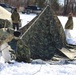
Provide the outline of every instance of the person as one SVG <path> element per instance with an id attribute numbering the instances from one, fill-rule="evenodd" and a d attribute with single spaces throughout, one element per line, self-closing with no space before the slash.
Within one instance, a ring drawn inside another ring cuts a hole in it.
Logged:
<path id="1" fill-rule="evenodd" d="M 19 28 L 20 16 L 18 12 L 17 13 L 17 8 L 16 7 L 11 15 L 11 16 L 13 27 L 14 31 L 15 29 L 19 30 Z"/>
<path id="2" fill-rule="evenodd" d="M 72 19 L 73 14 L 71 13 L 69 13 L 68 19 L 65 25 L 65 29 L 69 29 L 72 30 L 73 28 L 73 17 Z"/>
<path id="3" fill-rule="evenodd" d="M 72 34 L 71 33 L 73 30 L 73 14 L 71 13 L 69 13 L 68 19 L 65 25 L 65 33 L 66 37 L 71 38 L 72 38 Z"/>

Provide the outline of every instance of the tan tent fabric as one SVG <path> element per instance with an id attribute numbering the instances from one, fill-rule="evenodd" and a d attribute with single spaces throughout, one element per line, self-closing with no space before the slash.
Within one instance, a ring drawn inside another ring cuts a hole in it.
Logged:
<path id="1" fill-rule="evenodd" d="M 0 6 L 0 19 L 6 19 L 10 21 L 11 23 L 11 13 L 4 8 Z"/>

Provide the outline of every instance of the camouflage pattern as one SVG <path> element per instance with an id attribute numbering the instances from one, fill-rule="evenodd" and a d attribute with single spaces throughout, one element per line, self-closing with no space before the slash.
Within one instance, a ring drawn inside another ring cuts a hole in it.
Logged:
<path id="1" fill-rule="evenodd" d="M 0 46 L 5 43 L 6 43 L 11 47 L 12 51 L 9 50 L 7 50 L 11 52 L 11 57 L 14 58 L 10 60 L 14 60 L 27 62 L 30 62 L 30 48 L 29 47 L 24 44 L 26 43 L 22 43 L 24 42 L 20 39 L 19 40 L 17 36 L 16 38 L 13 34 L 15 32 L 11 29 L 1 28 L 0 31 Z M 15 59 L 14 57 L 15 55 Z"/>
<path id="2" fill-rule="evenodd" d="M 22 61 L 26 62 L 30 62 L 30 48 L 27 46 L 25 44 L 22 40 L 18 40 L 17 44 L 16 55 L 16 60 L 20 62 Z"/>
<path id="3" fill-rule="evenodd" d="M 12 35 L 11 39 L 8 43 L 11 47 L 14 51 L 15 50 L 16 59 L 17 61 L 21 61 L 30 62 L 30 57 L 34 59 L 38 58 L 41 59 L 50 59 L 56 54 L 62 54 L 57 50 L 60 49 L 64 46 L 66 46 L 66 40 L 63 28 L 59 20 L 54 12 L 49 5 L 47 6 L 46 6 L 42 12 L 34 19 L 28 24 L 19 31 L 22 31 L 23 36 L 20 36 L 23 38 L 19 39 L 17 38 L 19 37 L 15 37 Z M 9 34 L 13 34 L 14 31 L 10 29 L 8 29 L 7 32 Z"/>
<path id="4" fill-rule="evenodd" d="M 29 50 L 28 46 L 26 46 L 24 42 L 20 39 L 19 39 L 16 37 L 15 37 L 9 42 L 8 43 L 11 47 L 14 52 L 14 53 L 16 57 L 16 59 L 14 60 L 21 62 L 22 61 L 26 62 L 30 62 L 30 48 Z"/>
<path id="5" fill-rule="evenodd" d="M 6 28 L 11 27 L 11 23 L 6 19 L 7 20 L 1 19 L 0 20 L 0 28 Z"/>
<path id="6" fill-rule="evenodd" d="M 26 30 L 24 36 L 23 35 L 22 40 L 24 40 L 25 44 L 28 45 L 29 49 L 30 48 L 31 53 L 31 57 L 34 59 L 38 58 L 45 59 L 50 59 L 55 55 L 53 54 L 58 54 L 58 48 L 61 48 L 66 45 L 66 43 L 64 31 L 62 26 L 60 22 L 54 12 L 49 5 L 47 6 L 46 6 L 42 12 L 41 13 L 41 14 L 36 17 L 35 21 L 31 22 L 31 26 L 30 24 L 29 27 L 26 29 L 27 24 L 24 29 Z"/>
<path id="7" fill-rule="evenodd" d="M 0 44 L 1 46 L 4 42 L 8 42 L 12 40 L 13 36 L 12 34 L 8 33 L 7 29 L 5 28 L 1 28 L 0 31 Z"/>

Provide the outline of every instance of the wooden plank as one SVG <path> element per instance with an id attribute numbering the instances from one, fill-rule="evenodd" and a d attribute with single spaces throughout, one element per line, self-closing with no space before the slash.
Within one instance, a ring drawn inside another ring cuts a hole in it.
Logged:
<path id="1" fill-rule="evenodd" d="M 76 59 L 76 50 L 72 49 L 69 49 L 63 48 L 58 50 L 60 51 L 66 56 L 70 59 L 72 60 Z"/>

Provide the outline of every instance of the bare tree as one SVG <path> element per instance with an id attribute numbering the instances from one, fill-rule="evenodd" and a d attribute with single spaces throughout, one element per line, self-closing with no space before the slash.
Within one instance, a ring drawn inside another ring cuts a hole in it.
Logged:
<path id="1" fill-rule="evenodd" d="M 2 0 L 5 2 L 3 3 L 8 3 L 9 0 Z"/>
<path id="2" fill-rule="evenodd" d="M 59 9 L 59 4 L 58 0 L 51 0 L 51 8 L 52 6 L 53 10 L 58 11 Z"/>

